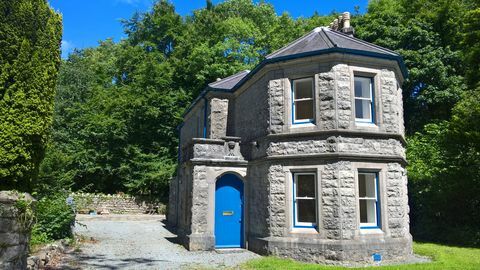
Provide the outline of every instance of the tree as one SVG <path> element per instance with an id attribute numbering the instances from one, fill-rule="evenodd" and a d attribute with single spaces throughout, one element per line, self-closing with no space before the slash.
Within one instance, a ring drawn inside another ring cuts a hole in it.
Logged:
<path id="1" fill-rule="evenodd" d="M 37 176 L 39 165 L 44 156 L 44 152 L 52 120 L 53 104 L 57 74 L 60 62 L 60 48 L 62 28 L 61 16 L 53 11 L 45 0 L 0 1 L 0 148 L 0 189 L 8 189 L 12 188 L 28 191 Z"/>

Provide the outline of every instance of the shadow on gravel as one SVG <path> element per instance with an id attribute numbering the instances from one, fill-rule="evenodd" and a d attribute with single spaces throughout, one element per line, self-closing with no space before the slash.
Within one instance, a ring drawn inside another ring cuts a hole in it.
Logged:
<path id="1" fill-rule="evenodd" d="M 79 263 L 78 267 L 72 266 L 62 267 L 62 269 L 70 270 L 74 270 L 83 269 L 84 267 L 89 269 L 93 267 L 95 269 L 107 269 L 111 270 L 120 269 L 124 269 L 125 267 L 134 265 L 140 269 L 150 266 L 155 266 L 159 262 L 170 262 L 167 260 L 162 260 L 143 258 L 131 258 L 111 260 L 112 259 L 106 259 L 104 255 L 99 255 L 89 256 L 78 253 L 72 254 L 72 258 Z"/>
<path id="2" fill-rule="evenodd" d="M 179 237 L 176 234 L 174 227 L 170 226 L 165 218 L 160 221 L 161 222 L 163 227 L 170 232 L 170 233 L 175 235 L 174 237 L 164 237 L 166 240 L 174 244 L 181 244 L 180 241 Z"/>

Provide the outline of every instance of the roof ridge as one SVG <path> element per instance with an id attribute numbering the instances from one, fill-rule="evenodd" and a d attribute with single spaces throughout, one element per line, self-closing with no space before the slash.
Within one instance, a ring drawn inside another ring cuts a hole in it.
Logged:
<path id="1" fill-rule="evenodd" d="M 325 29 L 329 29 L 326 27 L 322 27 L 322 31 L 321 31 L 326 38 L 332 45 L 334 47 L 338 47 L 338 44 L 334 42 L 333 42 L 325 31 Z"/>
<path id="2" fill-rule="evenodd" d="M 249 70 L 243 70 L 241 71 L 240 71 L 227 77 L 221 79 L 217 81 L 209 83 L 208 86 L 214 86 L 216 84 L 223 83 L 231 80 L 245 73 L 249 73 L 251 71 Z"/>
<path id="3" fill-rule="evenodd" d="M 282 52 L 286 50 L 292 46 L 296 44 L 302 40 L 306 37 L 312 34 L 316 33 L 315 29 L 306 34 L 301 36 L 293 41 L 284 46 L 278 50 L 271 53 L 265 56 L 265 58 L 270 58 L 273 56 L 277 55 Z"/>
<path id="4" fill-rule="evenodd" d="M 364 45 L 378 49 L 388 52 L 398 55 L 398 53 L 389 49 L 363 40 L 346 34 L 339 31 L 334 30 L 327 28 L 329 32 L 333 33 L 334 34 L 340 35 L 353 41 Z M 328 36 L 327 33 L 326 35 Z"/>

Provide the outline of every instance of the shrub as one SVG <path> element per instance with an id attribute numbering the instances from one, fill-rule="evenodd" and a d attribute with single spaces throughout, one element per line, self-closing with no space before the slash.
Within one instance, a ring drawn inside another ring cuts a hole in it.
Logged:
<path id="1" fill-rule="evenodd" d="M 66 202 L 66 195 L 60 194 L 55 194 L 43 198 L 38 201 L 36 209 L 37 221 L 32 230 L 32 244 L 37 244 L 70 237 L 72 236 L 72 226 L 75 221 L 75 214 L 71 207 Z"/>

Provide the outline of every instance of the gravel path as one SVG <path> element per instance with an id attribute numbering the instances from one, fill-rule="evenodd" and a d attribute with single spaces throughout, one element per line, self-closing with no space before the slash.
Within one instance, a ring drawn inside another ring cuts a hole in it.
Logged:
<path id="1" fill-rule="evenodd" d="M 93 238 L 99 242 L 93 243 L 85 243 L 81 248 L 81 252 L 73 253 L 68 260 L 71 268 L 82 269 L 188 269 L 233 267 L 237 265 L 260 256 L 245 250 L 240 250 L 225 252 L 208 251 L 196 252 L 187 251 L 184 247 L 175 243 L 176 236 L 167 230 L 164 223 L 164 216 L 134 215 L 84 216 L 77 216 L 77 221 L 87 226 L 86 227 L 77 225 L 75 229 L 76 233 Z"/>

